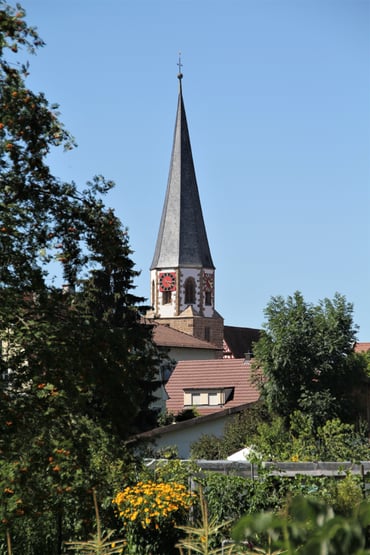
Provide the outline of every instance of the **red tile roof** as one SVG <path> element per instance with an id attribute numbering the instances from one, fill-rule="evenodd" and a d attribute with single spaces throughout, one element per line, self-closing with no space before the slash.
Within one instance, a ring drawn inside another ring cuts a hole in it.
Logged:
<path id="1" fill-rule="evenodd" d="M 361 342 L 355 344 L 355 352 L 366 352 L 370 350 L 370 342 Z"/>
<path id="2" fill-rule="evenodd" d="M 251 381 L 251 369 L 250 362 L 243 359 L 216 359 L 214 360 L 194 360 L 180 361 L 176 366 L 166 386 L 166 390 L 169 397 L 166 403 L 167 410 L 175 414 L 184 409 L 184 391 L 197 389 L 203 391 L 220 389 L 234 388 L 234 393 L 230 400 L 223 405 L 219 406 L 197 406 L 196 408 L 200 415 L 208 414 L 221 411 L 225 409 L 257 401 L 260 395 L 258 389 Z"/>
<path id="3" fill-rule="evenodd" d="M 249 328 L 224 325 L 224 358 L 244 358 L 247 353 L 253 353 L 253 343 L 257 342 L 260 338 L 261 330 L 253 328 Z"/>

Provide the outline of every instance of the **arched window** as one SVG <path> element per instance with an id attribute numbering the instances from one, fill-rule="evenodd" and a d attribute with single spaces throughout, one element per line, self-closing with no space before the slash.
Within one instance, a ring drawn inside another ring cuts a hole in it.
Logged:
<path id="1" fill-rule="evenodd" d="M 184 285 L 185 293 L 185 304 L 195 304 L 195 282 L 194 278 L 190 277 L 188 278 L 187 278 Z"/>

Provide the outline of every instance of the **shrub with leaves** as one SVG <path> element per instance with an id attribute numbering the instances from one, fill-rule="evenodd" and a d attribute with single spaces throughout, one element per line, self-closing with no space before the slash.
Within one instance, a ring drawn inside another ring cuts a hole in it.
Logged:
<path id="1" fill-rule="evenodd" d="M 82 555 L 118 555 L 122 554 L 122 551 L 126 544 L 126 541 L 122 539 L 113 539 L 114 531 L 109 531 L 105 533 L 102 530 L 101 522 L 95 490 L 93 492 L 93 497 L 96 521 L 96 534 L 92 539 L 84 541 L 78 541 L 66 542 L 67 550 Z"/>
<path id="2" fill-rule="evenodd" d="M 365 555 L 370 554 L 367 543 L 367 530 L 370 523 L 370 504 L 365 502 L 356 507 L 348 517 L 336 515 L 331 506 L 326 504 L 319 500 L 308 497 L 296 497 L 291 500 L 284 512 L 277 514 L 269 512 L 245 516 L 238 522 L 233 531 L 233 537 L 237 542 L 247 538 L 260 547 L 254 552 L 271 553 L 274 548 L 287 555 L 347 555 Z"/>
<path id="3" fill-rule="evenodd" d="M 202 488 L 199 488 L 200 518 L 193 525 L 179 526 L 178 528 L 186 533 L 185 538 L 182 538 L 177 545 L 181 555 L 190 555 L 194 554 L 205 555 L 218 555 L 231 554 L 233 550 L 233 546 L 229 546 L 226 550 L 222 544 L 217 547 L 213 547 L 214 543 L 219 543 L 220 534 L 227 528 L 230 522 L 220 521 L 217 515 L 210 516 L 207 502 L 204 496 Z"/>
<path id="4" fill-rule="evenodd" d="M 56 105 L 49 103 L 44 94 L 31 91 L 28 84 L 29 65 L 24 50 L 34 53 L 43 43 L 34 27 L 28 25 L 23 8 L 0 1 L 0 368 L 0 495 L 0 539 L 11 536 L 15 552 L 24 555 L 54 554 L 61 552 L 63 542 L 73 537 L 86 538 L 92 532 L 88 489 L 96 485 L 101 496 L 111 499 L 115 488 L 111 478 L 115 466 L 125 459 L 127 450 L 122 441 L 130 434 L 152 424 L 153 412 L 149 409 L 161 356 L 152 340 L 152 329 L 140 319 L 146 309 L 143 299 L 133 294 L 134 281 L 138 273 L 134 267 L 127 232 L 113 211 L 102 199 L 115 184 L 98 175 L 86 184 L 69 183 L 54 175 L 48 165 L 48 154 L 56 147 L 72 148 L 74 141 L 60 122 Z"/>

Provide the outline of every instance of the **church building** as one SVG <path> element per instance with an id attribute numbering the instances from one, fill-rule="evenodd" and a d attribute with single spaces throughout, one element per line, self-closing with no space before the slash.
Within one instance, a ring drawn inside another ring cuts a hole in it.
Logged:
<path id="1" fill-rule="evenodd" d="M 152 311 L 147 314 L 147 318 L 211 343 L 222 351 L 224 327 L 223 319 L 215 309 L 215 268 L 212 259 L 203 217 L 195 171 L 182 91 L 182 72 L 178 75 L 179 89 L 177 110 L 168 182 L 160 225 L 154 255 L 150 270 Z"/>

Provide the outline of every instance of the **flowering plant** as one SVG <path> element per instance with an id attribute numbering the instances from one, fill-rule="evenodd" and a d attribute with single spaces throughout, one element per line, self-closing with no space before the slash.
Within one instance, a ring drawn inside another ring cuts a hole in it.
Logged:
<path id="1" fill-rule="evenodd" d="M 177 553 L 174 547 L 179 538 L 179 531 L 175 526 L 186 522 L 188 512 L 193 503 L 195 496 L 182 484 L 175 482 L 158 482 L 150 481 L 146 482 L 142 481 L 133 486 L 128 486 L 113 499 L 113 503 L 117 506 L 119 517 L 123 520 L 128 546 L 135 546 L 135 553 L 147 553 L 148 546 L 150 546 L 152 555 L 159 555 Z"/>

